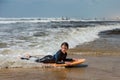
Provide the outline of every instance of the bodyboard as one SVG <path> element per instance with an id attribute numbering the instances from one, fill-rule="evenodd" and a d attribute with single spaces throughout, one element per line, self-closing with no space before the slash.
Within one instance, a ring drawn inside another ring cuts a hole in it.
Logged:
<path id="1" fill-rule="evenodd" d="M 58 67 L 64 67 L 71 66 L 75 66 L 80 64 L 86 61 L 84 60 L 86 59 L 78 59 L 78 60 L 70 62 L 69 63 L 71 64 L 65 64 L 67 63 L 63 64 L 58 64 L 54 63 L 50 64 L 51 66 Z"/>

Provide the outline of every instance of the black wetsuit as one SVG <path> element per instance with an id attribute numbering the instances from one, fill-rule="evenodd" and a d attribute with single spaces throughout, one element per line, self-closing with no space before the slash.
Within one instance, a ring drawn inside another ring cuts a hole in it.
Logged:
<path id="1" fill-rule="evenodd" d="M 52 56 L 53 55 L 48 55 L 40 59 L 37 59 L 36 62 L 50 63 L 64 64 L 66 60 L 67 61 L 73 61 L 73 59 L 69 58 L 65 58 L 67 57 L 67 53 L 63 53 L 60 49 L 56 54 Z"/>

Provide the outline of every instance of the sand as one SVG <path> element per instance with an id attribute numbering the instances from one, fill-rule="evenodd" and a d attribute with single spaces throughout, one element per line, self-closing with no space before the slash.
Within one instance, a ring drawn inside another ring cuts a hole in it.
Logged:
<path id="1" fill-rule="evenodd" d="M 71 57 L 82 58 L 86 58 L 87 61 L 81 65 L 77 66 L 78 67 L 64 68 L 30 68 L 26 69 L 22 68 L 3 69 L 0 70 L 0 80 L 119 80 L 120 78 L 120 66 L 119 61 L 120 63 L 120 57 L 118 56 L 83 56 L 75 55 L 71 55 Z"/>

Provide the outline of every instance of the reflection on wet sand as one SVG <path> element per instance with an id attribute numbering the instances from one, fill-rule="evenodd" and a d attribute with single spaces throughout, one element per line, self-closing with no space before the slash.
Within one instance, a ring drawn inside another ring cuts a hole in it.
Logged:
<path id="1" fill-rule="evenodd" d="M 75 79 L 79 79 L 81 75 L 82 76 L 85 72 L 85 69 L 83 68 L 79 69 L 81 68 L 77 69 L 79 68 L 48 68 L 44 69 L 4 69 L 0 70 L 0 76 L 1 74 L 0 80 L 68 80 Z"/>
<path id="2" fill-rule="evenodd" d="M 27 69 L 23 68 L 4 69 L 1 69 L 0 72 L 0 80 L 119 80 L 120 78 L 120 63 L 119 65 L 120 60 L 120 56 L 82 56 L 76 55 L 77 58 L 78 57 L 82 57 L 86 58 L 87 61 L 84 63 L 82 64 L 87 66 L 83 67 L 79 67 L 81 66 L 78 67 L 64 68 L 31 68 Z M 73 56 L 74 58 L 75 56 L 75 55 Z"/>

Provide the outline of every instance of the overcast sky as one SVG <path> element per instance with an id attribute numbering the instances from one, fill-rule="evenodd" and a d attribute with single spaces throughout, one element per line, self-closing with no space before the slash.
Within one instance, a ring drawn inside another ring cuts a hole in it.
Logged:
<path id="1" fill-rule="evenodd" d="M 120 0 L 0 0 L 0 17 L 59 17 L 64 16 L 76 18 L 92 18 L 99 17 L 97 18 L 101 17 L 112 16 L 110 15 L 115 16 L 119 16 L 120 14 Z"/>

